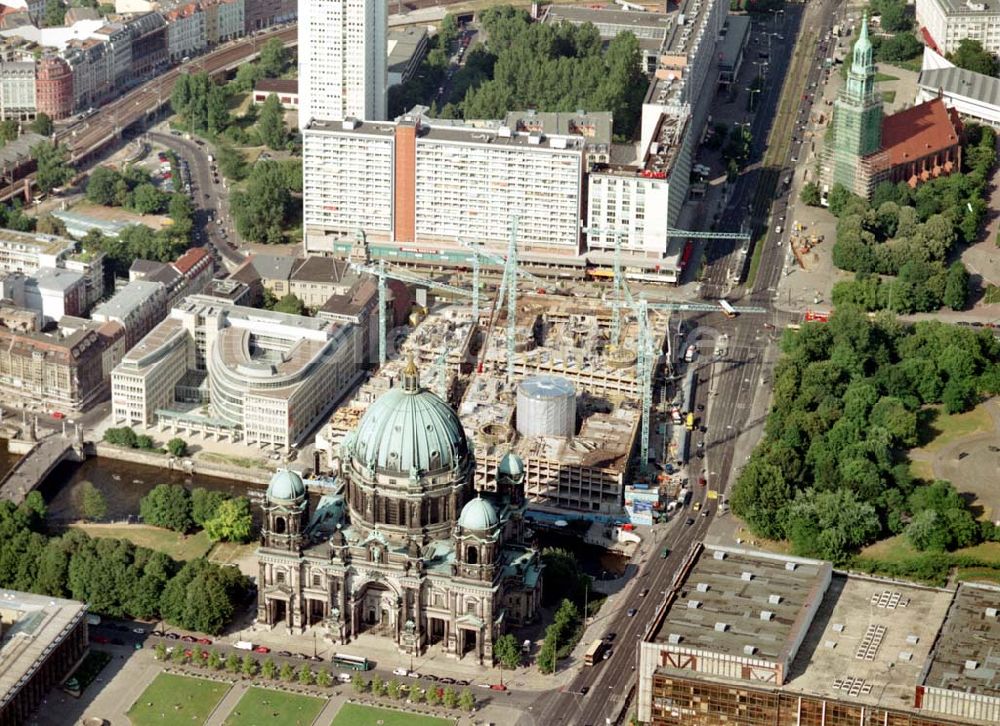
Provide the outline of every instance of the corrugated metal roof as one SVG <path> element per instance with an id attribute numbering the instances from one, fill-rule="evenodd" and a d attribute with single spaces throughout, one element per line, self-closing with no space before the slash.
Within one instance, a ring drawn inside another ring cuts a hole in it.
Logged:
<path id="1" fill-rule="evenodd" d="M 919 74 L 918 84 L 922 87 L 935 92 L 939 89 L 951 95 L 964 96 L 991 105 L 1000 106 L 1000 79 L 977 73 L 956 67 L 924 70 Z"/>

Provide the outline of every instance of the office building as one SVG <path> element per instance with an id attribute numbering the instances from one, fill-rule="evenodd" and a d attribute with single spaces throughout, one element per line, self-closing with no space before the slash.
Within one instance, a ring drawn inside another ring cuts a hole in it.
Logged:
<path id="1" fill-rule="evenodd" d="M 916 0 L 916 19 L 925 34 L 930 36 L 938 51 L 943 54 L 955 52 L 963 38 L 980 42 L 986 51 L 995 55 L 1000 52 L 1000 2 L 996 0 Z"/>
<path id="2" fill-rule="evenodd" d="M 233 305 L 212 296 L 192 295 L 175 305 L 168 317 L 127 353 L 112 375 L 112 400 L 114 421 L 128 425 L 157 426 L 162 430 L 218 436 L 255 445 L 287 450 L 321 422 L 361 373 L 361 327 Z"/>
<path id="3" fill-rule="evenodd" d="M 835 572 L 827 562 L 697 543 L 688 551 L 655 615 L 642 636 L 638 661 L 638 717 L 641 722 L 659 725 L 708 726 L 730 722 L 756 726 L 785 723 L 818 726 L 853 723 L 874 723 L 902 726 L 993 724 L 1000 718 L 1000 691 L 989 653 L 1000 644 L 1000 626 L 997 616 L 1000 588 L 966 584 L 953 591 Z"/>
<path id="4" fill-rule="evenodd" d="M 19 232 L 9 229 L 0 229 L 0 272 L 19 272 L 30 275 L 43 267 L 52 268 L 60 266 L 60 261 L 71 254 L 75 249 L 75 244 L 71 239 L 38 233 Z"/>
<path id="5" fill-rule="evenodd" d="M 147 280 L 136 280 L 129 283 L 119 290 L 108 300 L 97 306 L 92 312 L 92 319 L 99 322 L 118 322 L 125 330 L 126 347 L 131 348 L 157 324 L 163 319 L 166 313 L 166 303 L 168 295 L 167 287 L 161 283 Z"/>
<path id="6" fill-rule="evenodd" d="M 299 84 L 297 79 L 261 79 L 255 85 L 252 98 L 255 105 L 262 105 L 272 93 L 276 95 L 284 110 L 297 110 L 299 106 Z"/>
<path id="7" fill-rule="evenodd" d="M 427 53 L 428 49 L 428 34 L 426 28 L 418 26 L 407 26 L 407 27 L 389 31 L 387 42 L 387 88 L 404 83 L 412 79 Z"/>
<path id="8" fill-rule="evenodd" d="M 929 48 L 924 48 L 922 68 L 918 80 L 916 103 L 920 104 L 938 98 L 942 100 L 948 109 L 953 110 L 963 119 L 1000 128 L 1000 79 L 960 68 Z"/>
<path id="9" fill-rule="evenodd" d="M 36 64 L 32 61 L 0 61 L 0 120 L 26 120 L 34 118 L 37 109 L 36 100 Z"/>
<path id="10" fill-rule="evenodd" d="M 304 0 L 300 4 L 298 26 L 300 113 L 300 124 L 303 128 L 312 120 L 340 120 L 350 117 L 373 121 L 386 119 L 387 60 L 387 3 L 364 0 Z"/>
<path id="11" fill-rule="evenodd" d="M 85 603 L 48 596 L 0 589 L 0 627 L 3 637 L 0 647 L 0 726 L 19 726 L 33 721 L 33 713 L 52 688 L 60 684 L 84 656 L 89 645 Z"/>
<path id="12" fill-rule="evenodd" d="M 270 481 L 263 506 L 262 544 L 257 553 L 260 568 L 257 623 L 298 633 L 313 625 L 325 626 L 327 639 L 339 646 L 366 631 L 392 640 L 400 653 L 416 656 L 433 649 L 448 656 L 493 665 L 493 645 L 509 626 L 531 622 L 541 605 L 542 567 L 538 550 L 527 544 L 520 462 L 511 454 L 498 466 L 496 494 L 477 494 L 473 485 L 476 457 L 456 415 L 447 403 L 420 384 L 416 365 L 410 360 L 400 383 L 375 401 L 340 448 L 342 462 L 334 489 L 328 489 L 316 505 L 309 501 L 303 481 L 296 473 L 280 469 Z"/>

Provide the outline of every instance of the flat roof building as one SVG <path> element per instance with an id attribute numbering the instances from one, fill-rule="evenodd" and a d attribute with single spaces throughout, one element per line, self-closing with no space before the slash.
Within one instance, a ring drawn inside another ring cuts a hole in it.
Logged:
<path id="1" fill-rule="evenodd" d="M 995 55 L 1000 52 L 1000 2 L 996 0 L 916 0 L 916 20 L 931 37 L 942 53 L 953 53 L 964 38 L 980 42 L 987 52 Z"/>
<path id="2" fill-rule="evenodd" d="M 677 13 L 661 13 L 624 10 L 618 5 L 579 7 L 550 5 L 541 21 L 556 24 L 565 21 L 577 26 L 591 23 L 596 27 L 603 41 L 610 41 L 623 32 L 630 32 L 637 38 L 642 56 L 642 67 L 644 72 L 651 72 L 655 69 L 658 56 L 670 27 Z"/>
<path id="3" fill-rule="evenodd" d="M 297 443 L 328 414 L 331 407 L 353 384 L 361 371 L 361 326 L 338 324 L 325 320 L 237 306 L 210 296 L 192 295 L 181 301 L 160 324 L 127 353 L 112 374 L 112 400 L 114 421 L 228 438 L 285 450 Z"/>
<path id="4" fill-rule="evenodd" d="M 62 259 L 71 254 L 75 249 L 75 244 L 71 239 L 38 233 L 20 232 L 5 228 L 0 230 L 0 272 L 17 272 L 32 274 L 42 267 L 56 268 Z"/>
<path id="5" fill-rule="evenodd" d="M 644 723 L 704 726 L 718 724 L 718 714 L 738 715 L 745 726 L 781 723 L 824 724 L 865 722 L 899 725 L 996 723 L 997 687 L 994 669 L 965 661 L 979 656 L 985 664 L 998 631 L 994 611 L 1000 589 L 962 585 L 957 592 L 835 572 L 828 562 L 696 543 L 688 552 L 654 618 L 643 634 L 639 657 L 639 719 Z"/>
<path id="6" fill-rule="evenodd" d="M 30 722 L 32 713 L 50 689 L 60 683 L 86 652 L 88 640 L 85 604 L 81 602 L 11 590 L 0 590 L 0 628 L 2 635 L 0 646 L 0 726 L 18 726 Z"/>
<path id="7" fill-rule="evenodd" d="M 403 28 L 390 30 L 388 34 L 387 47 L 387 60 L 388 78 L 387 87 L 405 83 L 412 79 L 427 53 L 428 49 L 428 36 L 426 28 L 421 26 L 410 26 Z"/>
<path id="8" fill-rule="evenodd" d="M 929 48 L 924 48 L 922 69 L 918 77 L 916 102 L 920 103 L 940 98 L 948 108 L 954 110 L 963 118 L 1000 128 L 1000 79 L 956 67 L 952 63 Z"/>

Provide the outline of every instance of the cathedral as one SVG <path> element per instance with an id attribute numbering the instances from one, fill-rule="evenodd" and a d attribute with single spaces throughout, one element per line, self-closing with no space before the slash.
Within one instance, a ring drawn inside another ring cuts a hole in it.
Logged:
<path id="1" fill-rule="evenodd" d="M 366 630 L 393 639 L 401 652 L 416 655 L 435 645 L 456 658 L 470 656 L 481 663 L 493 664 L 493 642 L 511 626 L 532 621 L 541 605 L 542 567 L 538 551 L 526 542 L 522 460 L 510 453 L 497 466 L 498 491 L 480 495 L 473 490 L 474 454 L 457 415 L 446 402 L 420 385 L 418 373 L 412 362 L 406 368 L 400 385 L 386 392 L 368 408 L 355 430 L 343 440 L 335 481 L 312 507 L 300 475 L 281 469 L 271 479 L 264 500 L 259 558 L 258 624 L 301 632 L 312 625 L 325 629 L 328 641 L 345 644 Z"/>

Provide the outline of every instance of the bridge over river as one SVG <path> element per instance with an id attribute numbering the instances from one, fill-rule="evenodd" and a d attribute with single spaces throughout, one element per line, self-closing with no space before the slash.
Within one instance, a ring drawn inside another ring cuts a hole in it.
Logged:
<path id="1" fill-rule="evenodd" d="M 23 502 L 28 494 L 40 485 L 59 463 L 65 460 L 83 461 L 85 457 L 82 444 L 77 438 L 59 433 L 54 433 L 40 440 L 22 457 L 0 481 L 0 499 L 8 499 L 19 505 Z"/>

